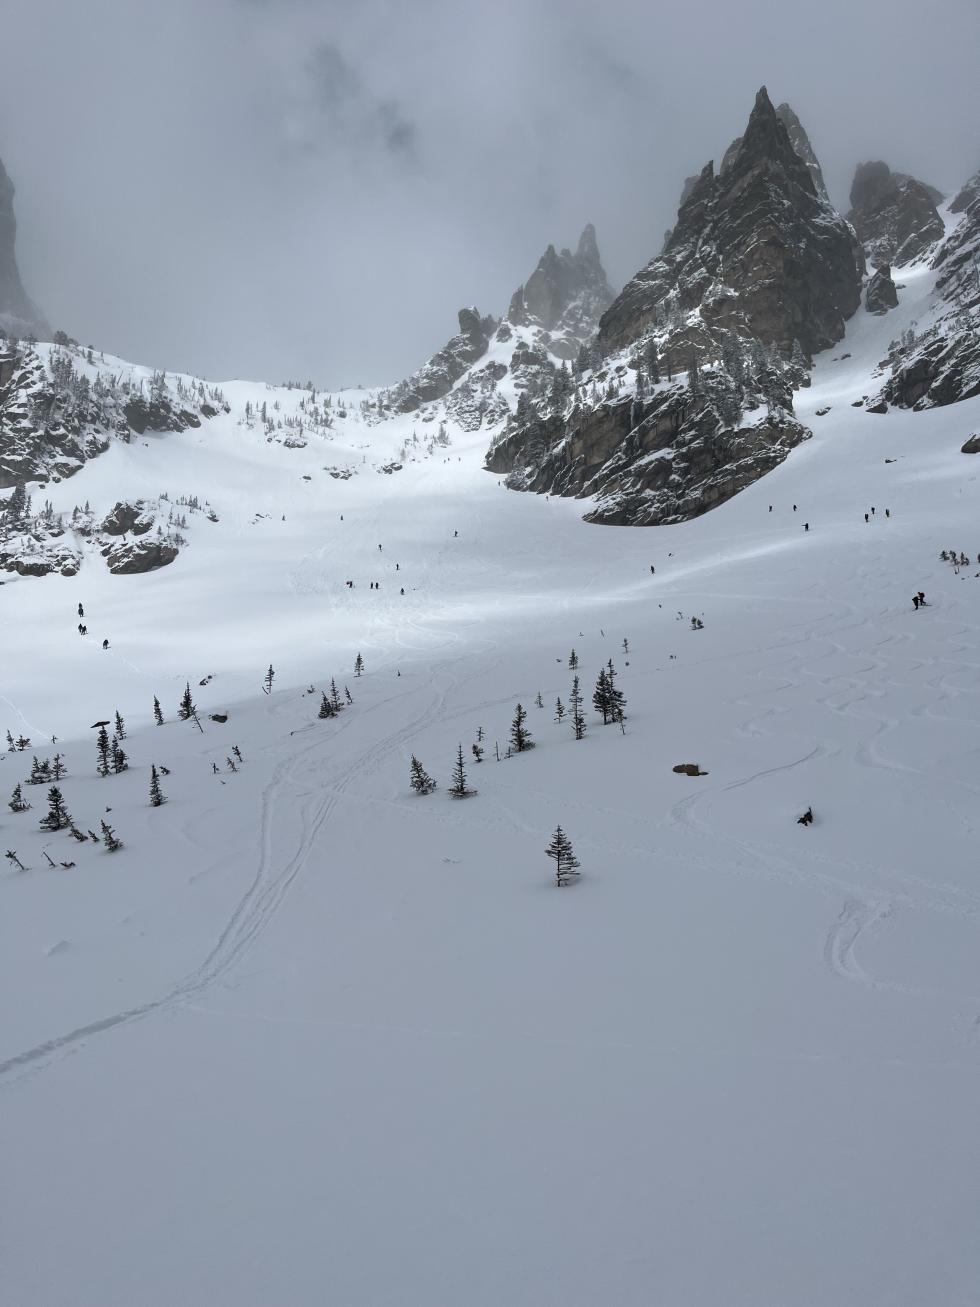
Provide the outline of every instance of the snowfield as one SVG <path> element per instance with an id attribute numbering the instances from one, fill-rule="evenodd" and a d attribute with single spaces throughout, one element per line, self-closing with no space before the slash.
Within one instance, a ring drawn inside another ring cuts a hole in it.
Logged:
<path id="1" fill-rule="evenodd" d="M 208 499 L 221 520 L 193 519 L 178 561 L 148 576 L 112 576 L 92 557 L 76 577 L 9 578 L 0 590 L 0 727 L 33 743 L 0 759 L 0 839 L 29 869 L 0 868 L 0 1132 L 0 1293 L 16 1307 L 385 1307 L 682 1307 L 976 1305 L 980 1280 L 980 464 L 958 450 L 980 423 L 980 400 L 919 414 L 855 409 L 890 338 L 927 312 L 931 272 L 897 269 L 902 304 L 882 321 L 859 313 L 796 402 L 815 435 L 769 476 L 702 519 L 665 529 L 586 526 L 583 503 L 510 493 L 481 467 L 488 436 L 450 428 L 450 446 L 383 475 L 420 416 L 374 426 L 352 422 L 292 450 L 239 423 L 245 404 L 303 395 L 240 382 L 222 386 L 232 411 L 193 431 L 120 443 L 44 495 L 59 509 L 167 493 Z M 83 830 L 108 819 L 125 845 L 118 853 L 38 830 L 47 787 L 23 785 L 32 811 L 9 812 L 8 793 L 56 749 L 66 758 L 65 803 Z M 98 778 L 92 722 L 125 716 L 130 770 Z M 610 657 L 628 701 L 625 734 L 590 709 L 595 676 Z M 560 822 L 581 861 L 581 881 L 558 893 L 544 848 Z M 556 695 L 567 705 L 574 648 L 589 712 L 585 740 L 553 720 Z M 516 702 L 527 707 L 535 749 L 504 759 Z M 456 802 L 445 793 L 460 742 L 476 796 Z M 355 700 L 331 721 L 316 716 L 332 676 Z M 440 784 L 429 798 L 408 789 L 413 753 Z M 165 807 L 147 806 L 150 763 L 167 766 Z M 175 719 L 188 680 L 204 727 Z M 971 556 L 958 572 L 938 557 L 945 547 Z M 673 774 L 680 762 L 699 762 L 706 777 Z M 485 761 L 469 753 L 483 727 Z"/>

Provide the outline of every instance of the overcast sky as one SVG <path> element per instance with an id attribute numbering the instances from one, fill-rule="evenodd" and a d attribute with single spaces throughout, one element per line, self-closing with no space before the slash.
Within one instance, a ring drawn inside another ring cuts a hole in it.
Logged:
<path id="1" fill-rule="evenodd" d="M 0 153 L 17 188 L 18 250 L 24 284 L 55 327 L 138 362 L 225 378 L 307 379 L 332 387 L 395 380 L 415 367 L 456 330 L 456 309 L 467 303 L 498 315 L 548 244 L 573 245 L 586 221 L 595 222 L 606 270 L 617 287 L 658 251 L 685 179 L 741 132 L 759 85 L 795 107 L 811 137 L 835 201 L 844 209 L 855 163 L 877 157 L 949 191 L 980 166 L 980 4 L 975 0 L 782 0 L 670 0 L 113 0 L 3 0 L 0 28 Z"/>

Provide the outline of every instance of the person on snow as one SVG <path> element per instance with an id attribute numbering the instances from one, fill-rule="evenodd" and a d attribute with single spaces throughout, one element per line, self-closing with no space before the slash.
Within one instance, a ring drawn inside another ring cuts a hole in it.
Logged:
<path id="1" fill-rule="evenodd" d="M 78 630 L 79 634 L 83 634 L 84 630 L 84 625 L 80 622 L 78 625 Z"/>
<path id="2" fill-rule="evenodd" d="M 651 574 L 655 574 L 655 567 L 652 563 L 650 566 L 650 572 Z M 978 562 L 980 562 L 980 558 L 978 558 Z"/>
<path id="3" fill-rule="evenodd" d="M 77 611 L 80 618 L 84 616 L 84 612 L 83 603 L 79 602 Z"/>
<path id="4" fill-rule="evenodd" d="M 807 532 L 809 531 L 809 524 L 808 522 L 804 524 L 804 531 Z"/>
<path id="5" fill-rule="evenodd" d="M 869 514 L 865 511 L 864 518 L 866 525 L 869 521 Z"/>
<path id="6" fill-rule="evenodd" d="M 923 591 L 920 590 L 916 593 L 919 600 L 920 606 L 926 606 L 925 596 Z"/>
<path id="7" fill-rule="evenodd" d="M 913 604 L 916 611 L 919 609 L 920 601 L 918 594 L 913 594 Z"/>
<path id="8" fill-rule="evenodd" d="M 808 807 L 805 813 L 800 816 L 797 820 L 797 824 L 807 826 L 813 823 L 814 818 L 813 816 L 812 807 Z"/>
<path id="9" fill-rule="evenodd" d="M 103 644 L 102 646 L 104 651 L 108 650 L 109 646 L 109 642 L 107 638 L 103 640 Z"/>

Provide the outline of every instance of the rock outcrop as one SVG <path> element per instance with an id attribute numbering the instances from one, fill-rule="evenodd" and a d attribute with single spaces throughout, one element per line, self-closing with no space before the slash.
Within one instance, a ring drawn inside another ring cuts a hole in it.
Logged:
<path id="1" fill-rule="evenodd" d="M 109 571 L 118 575 L 146 573 L 169 565 L 178 557 L 179 549 L 172 540 L 151 538 L 123 539 L 101 549 Z"/>
<path id="2" fill-rule="evenodd" d="M 104 453 L 113 437 L 127 441 L 145 431 L 180 431 L 200 425 L 203 418 L 212 417 L 228 407 L 221 392 L 198 383 L 190 388 L 182 381 L 171 383 L 161 372 L 143 381 L 126 380 L 89 362 L 83 352 L 68 346 L 38 346 L 0 341 L 0 489 L 32 481 L 60 480 L 75 474 L 86 461 Z"/>
<path id="3" fill-rule="evenodd" d="M 389 399 L 396 411 L 409 412 L 416 410 L 423 404 L 439 399 L 446 395 L 465 372 L 487 352 L 491 335 L 498 325 L 492 317 L 482 317 L 475 307 L 460 309 L 458 316 L 460 332 L 453 337 L 415 373 L 391 389 Z"/>
<path id="4" fill-rule="evenodd" d="M 931 319 L 916 332 L 910 330 L 894 344 L 890 356 L 891 375 L 882 390 L 882 397 L 891 404 L 919 409 L 945 405 L 980 394 L 980 196 L 972 202 L 951 234 L 940 244 L 931 265 L 938 270 L 936 281 L 937 306 Z"/>
<path id="5" fill-rule="evenodd" d="M 980 170 L 978 170 L 964 185 L 951 202 L 950 207 L 951 212 L 956 214 L 963 213 L 976 199 L 980 198 Z"/>
<path id="6" fill-rule="evenodd" d="M 530 326 L 541 329 L 543 342 L 552 353 L 569 360 L 575 357 L 581 344 L 594 334 L 602 314 L 612 300 L 613 294 L 601 262 L 594 227 L 590 224 L 583 230 L 574 255 L 566 247 L 558 254 L 550 244 L 527 282 L 513 294 L 505 321 L 517 326 Z"/>
<path id="7" fill-rule="evenodd" d="M 818 192 L 809 167 L 793 147 L 787 128 L 763 88 L 759 92 L 745 133 L 729 150 L 718 175 L 709 162 L 686 198 L 663 253 L 633 278 L 605 312 L 600 323 L 599 344 L 605 352 L 621 349 L 659 324 L 666 312 L 698 312 L 709 331 L 732 329 L 787 350 L 797 340 L 807 355 L 833 344 L 843 336 L 845 319 L 859 306 L 862 257 L 850 227 Z"/>
<path id="8" fill-rule="evenodd" d="M 574 412 L 567 421 L 555 418 L 504 434 L 492 447 L 486 463 L 491 471 L 510 473 L 509 483 L 515 488 L 555 494 L 598 497 L 596 506 L 585 516 L 588 522 L 617 525 L 660 525 L 691 519 L 722 503 L 782 462 L 791 450 L 811 433 L 782 409 L 749 425 L 734 425 L 721 416 L 712 380 L 707 379 L 702 393 L 694 397 L 687 386 L 675 385 L 657 393 L 649 404 L 638 407 L 632 397 L 619 397 L 591 410 Z"/>
<path id="9" fill-rule="evenodd" d="M 27 295 L 22 284 L 15 256 L 16 224 L 13 201 L 14 187 L 0 159 L 0 328 L 13 337 L 33 336 L 50 340 L 51 331 L 43 316 Z"/>
<path id="10" fill-rule="evenodd" d="M 903 265 L 919 259 L 944 236 L 945 228 L 936 206 L 940 193 L 906 174 L 895 173 L 881 160 L 858 165 L 850 193 L 851 210 L 848 215 L 871 263 L 877 265 L 884 263 Z"/>
<path id="11" fill-rule="evenodd" d="M 968 438 L 961 448 L 961 453 L 971 454 L 980 453 L 980 432 Z"/>
<path id="12" fill-rule="evenodd" d="M 890 265 L 884 263 L 878 267 L 870 279 L 865 294 L 865 306 L 868 312 L 878 315 L 884 314 L 898 305 L 897 291 L 891 275 Z"/>

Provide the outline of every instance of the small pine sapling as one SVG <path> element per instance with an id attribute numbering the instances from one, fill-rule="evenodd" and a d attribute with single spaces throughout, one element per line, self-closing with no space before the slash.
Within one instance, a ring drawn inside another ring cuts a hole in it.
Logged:
<path id="1" fill-rule="evenodd" d="M 569 669 L 573 670 L 577 669 L 579 662 L 577 654 L 574 648 L 571 651 L 568 661 L 568 665 Z"/>
<path id="2" fill-rule="evenodd" d="M 518 703 L 515 710 L 515 715 L 511 727 L 510 738 L 511 746 L 515 752 L 522 752 L 534 747 L 532 738 L 525 725 L 527 714 L 522 705 Z"/>
<path id="3" fill-rule="evenodd" d="M 484 730 L 482 726 L 479 726 L 477 732 L 477 742 L 482 743 L 484 739 Z"/>
<path id="4" fill-rule="evenodd" d="M 102 818 L 101 822 L 102 842 L 106 850 L 110 852 L 116 851 L 122 847 L 122 842 L 116 835 L 112 827 Z"/>
<path id="5" fill-rule="evenodd" d="M 540 709 L 544 709 L 544 704 L 542 696 L 540 691 L 536 694 L 535 701 L 535 706 Z"/>
<path id="6" fill-rule="evenodd" d="M 55 754 L 51 768 L 51 776 L 53 780 L 58 781 L 66 774 L 66 768 L 64 764 L 62 756 L 59 752 Z"/>
<path id="7" fill-rule="evenodd" d="M 336 711 L 327 696 L 325 692 L 322 692 L 321 704 L 318 713 L 319 719 L 325 719 L 330 718 L 336 715 Z"/>
<path id="8" fill-rule="evenodd" d="M 478 744 L 474 743 L 471 747 L 471 750 L 475 763 L 481 763 L 484 755 L 484 749 Z"/>
<path id="9" fill-rule="evenodd" d="M 12 850 L 7 850 L 5 854 L 6 858 L 22 872 L 25 872 L 27 869 L 20 860 L 16 852 Z"/>
<path id="10" fill-rule="evenodd" d="M 586 732 L 586 722 L 583 710 L 583 698 L 581 692 L 579 677 L 576 675 L 573 679 L 572 689 L 570 695 L 571 723 L 575 740 L 582 740 Z"/>
<path id="11" fill-rule="evenodd" d="M 556 829 L 549 845 L 545 851 L 548 857 L 553 859 L 556 865 L 555 876 L 555 882 L 558 887 L 562 887 L 581 874 L 578 869 L 580 865 L 574 854 L 570 840 L 559 825 Z"/>
<path id="12" fill-rule="evenodd" d="M 597 712 L 601 714 L 604 724 L 609 724 L 611 707 L 610 698 L 610 689 L 608 675 L 604 667 L 599 673 L 593 694 L 592 702 Z"/>
<path id="13" fill-rule="evenodd" d="M 364 665 L 363 659 L 361 653 L 359 652 L 356 657 L 354 667 L 355 676 L 360 677 L 363 671 Z"/>
<path id="14" fill-rule="evenodd" d="M 232 747 L 232 752 L 236 759 L 239 763 L 243 763 L 243 757 L 240 750 L 239 746 L 236 745 Z"/>
<path id="15" fill-rule="evenodd" d="M 16 747 L 14 739 L 9 729 L 6 732 L 6 738 L 8 750 L 14 752 Z"/>
<path id="16" fill-rule="evenodd" d="M 69 828 L 71 836 L 79 842 L 87 842 L 87 836 L 76 826 L 73 823 Z"/>
<path id="17" fill-rule="evenodd" d="M 271 694 L 271 691 L 275 675 L 275 673 L 271 663 L 263 680 L 263 687 L 266 694 Z"/>
<path id="18" fill-rule="evenodd" d="M 24 812 L 29 809 L 32 805 L 24 799 L 22 792 L 21 784 L 19 782 L 14 788 L 8 803 L 10 810 L 16 813 Z"/>
<path id="19" fill-rule="evenodd" d="M 191 689 L 187 681 L 185 688 L 178 710 L 178 716 L 180 720 L 185 721 L 195 716 L 197 710 L 192 698 Z"/>
<path id="20" fill-rule="evenodd" d="M 418 795 L 430 795 L 437 787 L 435 781 L 425 770 L 417 758 L 412 754 L 410 766 L 410 781 L 411 787 Z"/>
<path id="21" fill-rule="evenodd" d="M 331 703 L 335 711 L 341 711 L 342 705 L 338 689 L 335 681 L 332 677 L 331 681 L 330 694 Z"/>
<path id="22" fill-rule="evenodd" d="M 462 745 L 459 744 L 457 754 L 457 759 L 453 769 L 452 784 L 448 792 L 453 798 L 463 798 L 475 795 L 476 791 L 467 786 Z"/>
<path id="23" fill-rule="evenodd" d="M 126 739 L 125 723 L 120 713 L 117 709 L 115 712 L 115 734 L 118 740 Z"/>
<path id="24" fill-rule="evenodd" d="M 150 806 L 158 807 L 166 802 L 166 797 L 163 793 L 160 783 L 157 769 L 155 765 L 151 765 L 151 772 L 149 792 L 149 800 Z"/>
<path id="25" fill-rule="evenodd" d="M 111 742 L 111 760 L 113 773 L 118 774 L 128 769 L 128 759 L 127 755 L 120 745 L 117 738 L 114 735 Z"/>
<path id="26" fill-rule="evenodd" d="M 226 762 L 228 769 L 234 773 L 237 773 L 238 769 L 234 760 L 230 756 L 226 756 Z"/>
<path id="27" fill-rule="evenodd" d="M 67 828 L 73 823 L 65 805 L 63 796 L 59 787 L 53 786 L 49 789 L 48 796 L 49 809 L 47 814 L 39 823 L 40 829 L 54 832 Z"/>
<path id="28" fill-rule="evenodd" d="M 155 722 L 158 726 L 164 724 L 164 720 L 160 703 L 158 697 L 154 695 L 153 706 L 153 713 Z"/>
<path id="29" fill-rule="evenodd" d="M 556 700 L 554 720 L 559 723 L 563 720 L 566 710 L 559 695 Z"/>
<path id="30" fill-rule="evenodd" d="M 97 741 L 98 762 L 97 767 L 98 774 L 102 777 L 107 777 L 110 772 L 110 740 L 104 724 L 100 729 Z"/>

